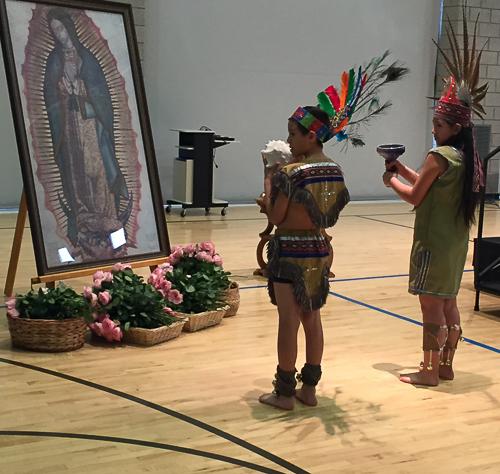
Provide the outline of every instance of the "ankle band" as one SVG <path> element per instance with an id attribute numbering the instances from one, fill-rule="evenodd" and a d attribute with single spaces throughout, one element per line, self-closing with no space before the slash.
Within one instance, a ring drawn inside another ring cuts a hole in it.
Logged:
<path id="1" fill-rule="evenodd" d="M 321 378 L 322 373 L 320 365 L 314 365 L 306 363 L 299 374 L 297 374 L 297 380 L 302 381 L 305 385 L 316 386 Z"/>

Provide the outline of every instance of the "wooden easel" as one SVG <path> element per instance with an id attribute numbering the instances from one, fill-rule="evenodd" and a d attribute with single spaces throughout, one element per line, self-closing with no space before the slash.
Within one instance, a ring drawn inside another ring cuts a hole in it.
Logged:
<path id="1" fill-rule="evenodd" d="M 26 196 L 23 190 L 21 197 L 14 235 L 4 291 L 4 296 L 11 296 L 12 294 L 19 258 L 25 223 L 26 223 L 27 209 Z M 93 267 L 77 270 L 73 270 L 33 277 L 31 279 L 31 285 L 43 283 L 48 287 L 54 287 L 57 280 L 76 278 L 91 275 L 97 270 L 110 271 L 113 265 Z M 134 268 L 148 267 L 152 270 L 166 261 L 166 257 L 159 257 L 153 259 L 141 260 L 126 262 Z"/>

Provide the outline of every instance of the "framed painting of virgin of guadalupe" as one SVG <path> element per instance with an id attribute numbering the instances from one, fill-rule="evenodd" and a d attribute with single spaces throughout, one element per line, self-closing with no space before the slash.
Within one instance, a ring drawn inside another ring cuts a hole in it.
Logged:
<path id="1" fill-rule="evenodd" d="M 99 266 L 115 262 L 151 259 L 168 255 L 169 245 L 140 65 L 131 6 L 119 3 L 90 0 L 0 0 L 1 38 L 24 186 L 30 220 L 38 274 L 42 275 Z"/>

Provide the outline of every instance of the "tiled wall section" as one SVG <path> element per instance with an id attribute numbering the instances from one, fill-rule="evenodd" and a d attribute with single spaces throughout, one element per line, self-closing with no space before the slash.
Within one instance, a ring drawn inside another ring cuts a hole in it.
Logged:
<path id="1" fill-rule="evenodd" d="M 487 114 L 483 123 L 490 123 L 492 132 L 491 143 L 492 147 L 500 146 L 500 0 L 444 0 L 444 18 L 449 17 L 458 36 L 459 44 L 462 44 L 462 7 L 466 2 L 467 6 L 466 11 L 467 15 L 469 35 L 472 35 L 475 20 L 479 12 L 478 35 L 478 43 L 479 47 L 485 46 L 482 57 L 480 75 L 480 83 L 489 82 L 489 91 L 483 104 Z M 443 30 L 443 34 L 440 39 L 440 46 L 448 50 L 449 45 Z M 445 75 L 445 70 L 442 60 L 438 59 L 438 76 Z M 442 86 L 439 82 L 436 91 L 437 95 L 441 92 Z M 482 123 L 477 119 L 476 122 Z"/>
<path id="2" fill-rule="evenodd" d="M 143 56 L 144 49 L 144 38 L 145 20 L 145 16 L 146 0 L 117 0 L 123 3 L 131 4 L 133 8 L 133 14 L 140 56 L 142 62 L 144 55 Z"/>

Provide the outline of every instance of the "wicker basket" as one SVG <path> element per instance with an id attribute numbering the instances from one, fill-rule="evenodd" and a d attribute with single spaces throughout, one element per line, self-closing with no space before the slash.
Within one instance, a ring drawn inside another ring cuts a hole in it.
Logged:
<path id="1" fill-rule="evenodd" d="M 175 322 L 168 326 L 163 326 L 154 329 L 138 328 L 129 328 L 129 330 L 123 332 L 123 342 L 145 346 L 152 346 L 175 338 L 179 336 L 186 321 L 178 321 L 180 322 Z"/>
<path id="2" fill-rule="evenodd" d="M 76 350 L 80 348 L 84 345 L 87 326 L 84 318 L 73 318 L 62 320 L 54 320 L 15 318 L 7 316 L 9 329 L 13 347 L 28 349 L 33 351 L 50 352 L 60 352 Z"/>
<path id="3" fill-rule="evenodd" d="M 224 316 L 228 306 L 224 306 L 224 307 L 217 310 L 209 311 L 198 313 L 181 313 L 177 312 L 176 315 L 179 317 L 183 317 L 187 319 L 187 321 L 183 328 L 184 331 L 190 332 L 194 332 L 211 326 L 218 325 L 222 320 Z"/>
<path id="4" fill-rule="evenodd" d="M 239 284 L 235 281 L 231 281 L 230 286 L 225 292 L 224 299 L 229 308 L 225 313 L 224 317 L 230 317 L 236 315 L 240 304 Z"/>

